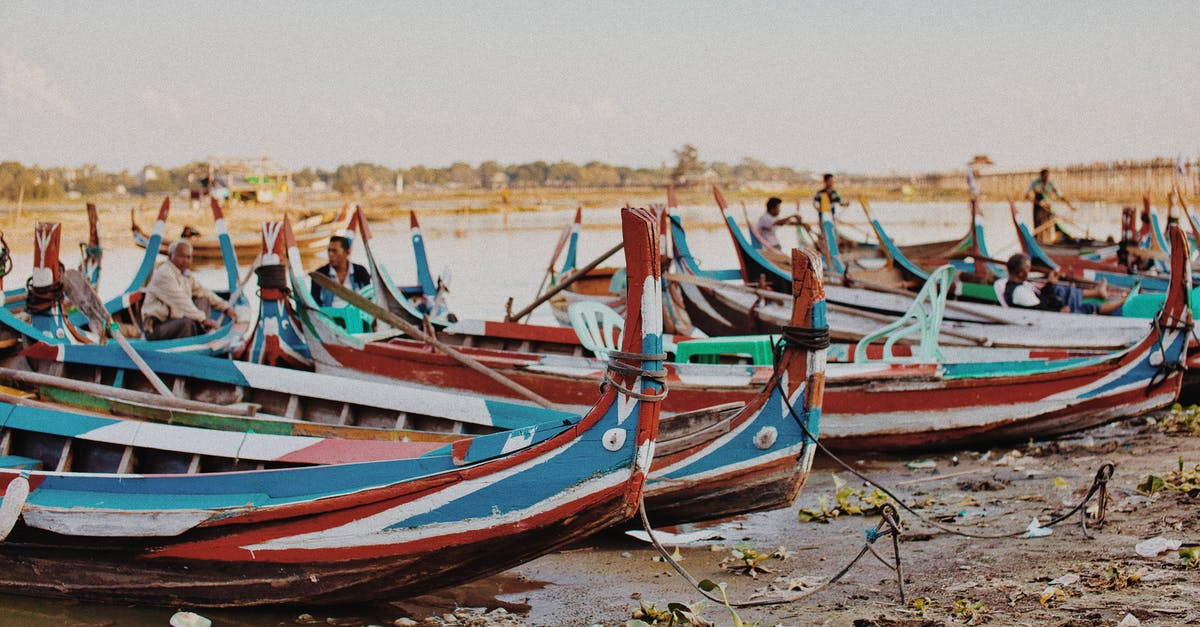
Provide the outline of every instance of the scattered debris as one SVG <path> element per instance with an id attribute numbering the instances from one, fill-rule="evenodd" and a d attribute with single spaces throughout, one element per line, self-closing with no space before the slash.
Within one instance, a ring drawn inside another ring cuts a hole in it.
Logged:
<path id="1" fill-rule="evenodd" d="M 893 501 L 877 487 L 869 492 L 863 489 L 849 486 L 834 473 L 833 478 L 835 490 L 834 497 L 837 505 L 831 509 L 828 505 L 828 500 L 825 495 L 819 495 L 820 509 L 800 509 L 798 515 L 800 522 L 829 522 L 840 515 L 860 515 L 865 516 L 877 514 L 881 506 Z"/>
<path id="2" fill-rule="evenodd" d="M 1114 564 L 1106 569 L 1101 575 L 1093 578 L 1088 581 L 1089 586 L 1102 589 L 1113 590 L 1119 590 L 1127 588 L 1135 584 L 1139 583 L 1148 571 L 1144 568 L 1138 569 L 1137 571 L 1130 573 L 1123 566 Z"/>
<path id="3" fill-rule="evenodd" d="M 1177 434 L 1200 435 L 1200 405 L 1191 405 L 1186 408 L 1176 402 L 1168 413 L 1157 420 L 1150 418 L 1147 422 L 1162 432 L 1170 434 Z"/>
<path id="4" fill-rule="evenodd" d="M 191 612 L 180 611 L 175 613 L 170 619 L 169 624 L 173 627 L 209 627 L 213 624 L 211 620 L 201 615 Z"/>
<path id="5" fill-rule="evenodd" d="M 1183 457 L 1178 459 L 1178 469 L 1167 473 L 1161 476 L 1151 474 L 1136 488 L 1142 492 L 1152 496 L 1159 492 L 1166 490 L 1182 492 L 1192 497 L 1200 496 L 1200 463 L 1190 469 L 1186 469 Z"/>
<path id="6" fill-rule="evenodd" d="M 989 619 L 988 614 L 990 608 L 981 600 L 972 601 L 968 599 L 960 598 L 955 600 L 952 613 L 956 620 L 963 622 L 968 625 L 977 625 L 982 624 Z"/>
<path id="7" fill-rule="evenodd" d="M 1034 517 L 1024 533 L 1022 534 L 1021 538 L 1033 538 L 1044 537 L 1052 535 L 1053 531 L 1051 528 L 1046 527 L 1042 527 L 1037 517 Z"/>
<path id="8" fill-rule="evenodd" d="M 654 537 L 664 546 L 682 546 L 709 540 L 720 540 L 724 539 L 719 531 L 712 529 L 683 533 L 675 533 L 659 530 L 653 530 Z M 625 531 L 625 534 L 647 543 L 651 542 L 650 536 L 645 530 L 638 529 Z"/>
<path id="9" fill-rule="evenodd" d="M 1155 557 L 1165 552 L 1172 551 L 1179 549 L 1182 544 L 1180 540 L 1171 540 L 1159 536 L 1135 544 L 1135 552 L 1142 557 Z"/>

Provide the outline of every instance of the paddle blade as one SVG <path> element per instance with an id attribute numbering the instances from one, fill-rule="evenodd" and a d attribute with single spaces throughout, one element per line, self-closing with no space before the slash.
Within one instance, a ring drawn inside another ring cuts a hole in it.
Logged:
<path id="1" fill-rule="evenodd" d="M 87 317 L 90 326 L 100 337 L 104 337 L 104 331 L 107 327 L 109 317 L 104 305 L 84 275 L 76 269 L 65 269 L 62 274 L 62 281 L 65 292 L 75 306 Z"/>

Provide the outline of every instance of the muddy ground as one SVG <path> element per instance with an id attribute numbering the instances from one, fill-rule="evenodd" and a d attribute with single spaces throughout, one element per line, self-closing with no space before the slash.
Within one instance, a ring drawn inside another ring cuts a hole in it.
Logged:
<path id="1" fill-rule="evenodd" d="M 760 625 L 905 625 L 987 623 L 1002 625 L 1111 625 L 1124 624 L 1163 625 L 1200 624 L 1200 569 L 1181 569 L 1178 550 L 1143 558 L 1134 551 L 1138 542 L 1159 536 L 1188 543 L 1200 543 L 1200 498 L 1173 491 L 1146 498 L 1136 488 L 1151 474 L 1162 475 L 1178 467 L 1181 457 L 1189 469 L 1200 463 L 1200 437 L 1164 434 L 1140 419 L 1099 428 L 1070 438 L 1017 448 L 951 452 L 927 456 L 849 460 L 862 472 L 892 487 L 929 518 L 960 519 L 962 529 L 979 534 L 1024 530 L 1035 516 L 1046 522 L 1077 504 L 1105 460 L 1115 464 L 1106 523 L 1088 525 L 1092 538 L 1085 537 L 1077 516 L 1055 527 L 1051 536 L 1025 539 L 971 539 L 939 531 L 902 512 L 905 527 L 900 546 L 907 603 L 901 604 L 894 576 L 889 569 L 868 554 L 843 580 L 805 599 L 777 606 L 737 609 L 740 619 Z M 700 616 L 718 625 L 732 624 L 732 617 L 722 605 L 706 602 L 644 543 L 620 534 L 607 534 L 588 544 L 546 556 L 481 586 L 519 591 L 497 597 L 506 604 L 506 624 L 551 625 L 618 625 L 629 619 L 641 601 L 661 608 L 674 601 L 698 608 Z M 721 538 L 680 547 L 681 563 L 693 576 L 727 583 L 731 600 L 745 599 L 791 582 L 819 583 L 839 570 L 863 547 L 866 528 L 874 528 L 879 517 L 843 516 L 826 523 L 798 522 L 797 510 L 819 508 L 822 495 L 833 507 L 834 472 L 852 487 L 863 485 L 822 458 L 795 506 L 703 527 L 720 533 Z M 772 572 L 752 577 L 723 568 L 738 544 L 769 552 L 786 546 L 786 559 L 769 558 L 761 564 Z M 397 605 L 415 618 L 449 609 L 427 598 Z M 459 589 L 440 596 L 471 603 L 471 589 Z M 909 468 L 909 461 L 933 460 L 935 468 Z M 881 541 L 877 552 L 890 557 L 891 544 Z M 702 528 L 690 526 L 671 530 L 689 532 Z"/>

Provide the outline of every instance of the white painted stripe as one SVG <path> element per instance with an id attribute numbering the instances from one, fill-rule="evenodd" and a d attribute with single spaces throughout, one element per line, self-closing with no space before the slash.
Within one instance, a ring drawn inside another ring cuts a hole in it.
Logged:
<path id="1" fill-rule="evenodd" d="M 600 452 L 604 450 L 598 440 L 582 440 L 567 446 L 559 447 L 524 463 L 474 480 L 454 484 L 418 499 L 361 519 L 336 527 L 316 532 L 281 538 L 243 547 L 250 551 L 262 550 L 313 549 L 334 548 L 348 546 L 376 546 L 425 539 L 442 534 L 458 533 L 487 528 L 522 520 L 543 511 L 555 508 L 587 495 L 619 485 L 630 478 L 630 470 L 623 469 L 590 479 L 560 493 L 537 502 L 528 508 L 500 513 L 484 518 L 423 525 L 409 529 L 385 529 L 408 519 L 422 515 L 456 501 L 471 497 L 474 493 L 519 474 L 527 472 L 538 473 L 538 467 L 578 446 L 595 445 Z"/>
<path id="2" fill-rule="evenodd" d="M 448 418 L 474 424 L 494 425 L 485 398 L 458 393 L 443 392 L 424 387 L 417 387 L 401 381 L 386 383 L 326 374 L 305 372 L 235 361 L 236 366 L 253 388 L 368 406 Z"/>
<path id="3" fill-rule="evenodd" d="M 43 507 L 27 504 L 23 516 L 25 523 L 31 527 L 71 536 L 122 537 L 153 537 L 176 536 L 211 518 L 215 512 L 200 510 L 158 510 L 144 511 Z"/>

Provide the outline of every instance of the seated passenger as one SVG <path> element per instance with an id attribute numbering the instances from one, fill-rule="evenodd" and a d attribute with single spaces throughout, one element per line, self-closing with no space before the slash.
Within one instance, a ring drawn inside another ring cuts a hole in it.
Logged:
<path id="1" fill-rule="evenodd" d="M 226 314 L 236 323 L 237 317 L 231 306 L 224 300 L 196 281 L 190 270 L 192 261 L 192 246 L 185 238 L 172 243 L 168 250 L 168 261 L 160 263 L 155 269 L 145 291 L 142 313 L 142 323 L 146 338 L 152 340 L 175 339 L 195 336 L 220 326 L 217 322 L 209 318 L 207 311 L 213 308 Z"/>
<path id="2" fill-rule="evenodd" d="M 329 262 L 316 270 L 351 290 L 361 294 L 371 283 L 371 274 L 363 265 L 349 262 L 351 242 L 348 238 L 340 236 L 332 236 L 327 251 Z M 314 282 L 311 287 L 311 294 L 313 299 L 320 307 L 343 307 L 347 305 L 345 301 L 332 293 L 322 288 Z"/>
<path id="3" fill-rule="evenodd" d="M 1102 280 L 1096 288 L 1085 290 L 1075 286 L 1058 283 L 1058 271 L 1051 270 L 1043 287 L 1039 289 L 1028 282 L 1028 277 L 1031 266 L 1031 259 L 1023 253 L 1016 253 L 1009 258 L 1006 264 L 1008 276 L 1003 295 L 1004 303 L 1010 306 L 1061 312 L 1097 314 L 1109 314 L 1118 312 L 1125 302 L 1125 298 L 1108 300 L 1107 284 Z M 1098 298 L 1106 300 L 1100 304 L 1083 302 L 1087 298 Z"/>

